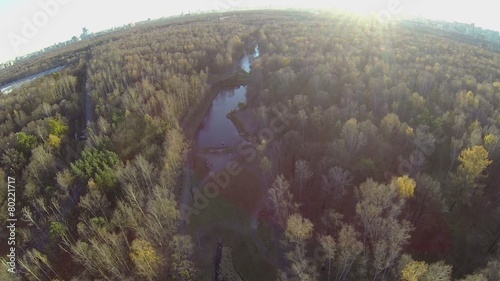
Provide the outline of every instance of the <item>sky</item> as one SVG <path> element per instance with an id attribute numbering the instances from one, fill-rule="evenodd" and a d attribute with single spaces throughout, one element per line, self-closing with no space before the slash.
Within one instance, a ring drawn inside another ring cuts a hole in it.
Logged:
<path id="1" fill-rule="evenodd" d="M 8 61 L 16 57 L 31 53 L 58 42 L 66 41 L 75 36 L 80 36 L 83 27 L 87 28 L 91 33 L 134 22 L 192 12 L 231 9 L 260 8 L 302 8 L 325 9 L 338 8 L 354 12 L 390 16 L 410 15 L 442 20 L 472 23 L 485 28 L 500 30 L 500 21 L 497 14 L 496 8 L 492 6 L 491 0 L 371 0 L 288 0 L 284 1 L 256 0 L 194 0 L 176 1 L 154 0 L 131 0 L 127 1 L 99 0 L 0 0 L 0 62 Z"/>

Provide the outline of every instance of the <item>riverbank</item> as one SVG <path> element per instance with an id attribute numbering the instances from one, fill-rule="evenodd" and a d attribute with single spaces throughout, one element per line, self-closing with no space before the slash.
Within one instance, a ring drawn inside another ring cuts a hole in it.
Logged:
<path id="1" fill-rule="evenodd" d="M 226 187 L 220 188 L 217 196 L 209 198 L 206 205 L 196 214 L 189 217 L 189 224 L 182 220 L 179 225 L 179 233 L 191 235 L 195 243 L 196 265 L 202 273 L 199 280 L 214 280 L 219 275 L 238 276 L 240 280 L 270 280 L 277 274 L 269 255 L 269 250 L 273 248 L 272 234 L 265 228 L 257 227 L 256 210 L 260 209 L 258 204 L 264 196 L 263 189 L 255 187 L 261 186 L 260 170 L 256 162 L 246 162 L 234 149 L 243 141 L 245 124 L 255 123 L 252 110 L 243 111 L 235 110 L 246 103 L 246 87 L 241 87 L 249 83 L 250 55 L 246 54 L 235 67 L 222 75 L 210 75 L 208 82 L 210 86 L 201 102 L 193 108 L 183 121 L 182 126 L 186 139 L 191 143 L 183 175 L 183 186 L 176 193 L 179 199 L 181 213 L 187 210 L 193 199 L 194 191 L 204 192 L 201 188 L 211 180 L 211 172 L 223 171 L 229 161 L 238 162 L 242 171 L 230 178 Z M 217 246 L 233 248 L 232 255 L 224 257 L 221 253 L 215 254 Z M 242 119 L 241 123 L 229 117 L 231 110 Z M 225 272 L 218 272 L 217 268 L 226 268 Z"/>
<path id="2" fill-rule="evenodd" d="M 216 281 L 223 281 L 227 280 L 238 281 L 244 281 L 236 270 L 233 263 L 232 252 L 232 248 L 228 247 L 223 247 L 220 242 L 217 249 L 217 255 L 220 260 L 219 266 L 216 266 Z"/>
<path id="3" fill-rule="evenodd" d="M 246 140 L 254 144 L 256 141 L 255 135 L 258 128 L 254 120 L 254 116 L 253 112 L 249 109 L 244 109 L 240 110 L 237 110 L 230 113 L 227 116 L 235 126 L 239 134 Z"/>
<path id="4" fill-rule="evenodd" d="M 208 88 L 206 93 L 197 108 L 191 111 L 185 116 L 181 122 L 181 127 L 187 140 L 195 140 L 196 133 L 199 127 L 210 108 L 214 99 L 215 99 L 220 91 L 227 88 L 232 88 L 246 82 L 241 72 L 238 64 L 234 63 L 225 74 L 212 74 L 208 79 Z"/>

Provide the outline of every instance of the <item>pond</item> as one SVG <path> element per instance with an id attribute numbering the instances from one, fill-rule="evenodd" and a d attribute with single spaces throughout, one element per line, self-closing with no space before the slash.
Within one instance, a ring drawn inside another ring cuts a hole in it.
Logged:
<path id="1" fill-rule="evenodd" d="M 239 144 L 245 140 L 239 133 L 236 127 L 227 116 L 231 111 L 238 109 L 238 104 L 246 104 L 246 86 L 241 86 L 234 89 L 228 90 L 221 90 L 212 102 L 211 106 L 205 116 L 199 127 L 196 135 L 197 145 L 198 148 L 207 149 L 225 149 L 237 146 Z M 246 72 L 250 72 L 252 59 L 259 55 L 258 48 L 256 46 L 254 54 L 245 54 L 240 61 L 240 68 Z"/>
<path id="2" fill-rule="evenodd" d="M 7 94 L 11 92 L 11 91 L 20 87 L 25 84 L 40 78 L 60 71 L 64 69 L 66 67 L 64 66 L 58 66 L 58 67 L 40 72 L 38 73 L 22 79 L 12 82 L 1 87 L 0 90 L 2 93 Z"/>

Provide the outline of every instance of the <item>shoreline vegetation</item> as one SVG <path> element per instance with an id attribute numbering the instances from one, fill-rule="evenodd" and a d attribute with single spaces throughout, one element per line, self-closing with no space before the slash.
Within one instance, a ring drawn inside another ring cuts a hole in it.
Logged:
<path id="1" fill-rule="evenodd" d="M 204 117 L 210 108 L 213 101 L 221 90 L 232 89 L 248 82 L 248 75 L 238 67 L 239 60 L 232 65 L 231 70 L 222 75 L 212 74 L 208 79 L 209 88 L 203 98 L 198 107 L 191 111 L 183 118 L 181 127 L 182 127 L 188 140 L 194 140 L 195 136 Z"/>
<path id="2" fill-rule="evenodd" d="M 229 90 L 230 91 L 249 83 L 249 74 L 242 70 L 239 66 L 240 59 L 234 63 L 232 71 L 219 75 L 215 75 L 209 77 L 210 83 L 210 92 L 206 97 L 206 101 L 201 104 L 199 109 L 194 112 L 198 113 L 190 116 L 191 120 L 186 119 L 182 127 L 183 127 L 188 140 L 192 141 L 192 145 L 188 153 L 186 165 L 184 169 L 185 173 L 191 174 L 193 170 L 201 170 L 195 166 L 191 166 L 192 159 L 200 157 L 196 148 L 196 134 L 204 117 L 210 109 L 213 101 L 221 91 Z M 232 249 L 226 246 L 222 247 L 222 251 L 218 248 L 223 244 L 219 240 L 214 259 L 216 265 L 215 280 L 236 280 L 235 277 L 239 280 L 243 280 L 233 265 L 233 259 L 231 253 Z M 184 194 L 179 198 L 190 201 Z M 226 116 L 237 126 L 229 116 L 229 114 Z M 183 188 L 192 188 L 185 184 Z M 204 167 L 202 167 L 203 173 L 206 172 Z M 182 194 L 187 191 L 181 191 Z M 188 202 L 182 202 L 184 205 Z"/>
<path id="3" fill-rule="evenodd" d="M 226 116 L 230 119 L 237 129 L 239 134 L 246 140 L 252 143 L 255 143 L 255 139 L 254 130 L 255 126 L 254 122 L 254 113 L 249 109 L 238 109 L 231 112 Z"/>

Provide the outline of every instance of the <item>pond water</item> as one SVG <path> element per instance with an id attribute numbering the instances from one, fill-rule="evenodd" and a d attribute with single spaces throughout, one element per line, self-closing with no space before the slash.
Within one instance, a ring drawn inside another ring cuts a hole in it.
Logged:
<path id="1" fill-rule="evenodd" d="M 60 66 L 55 68 L 43 71 L 25 78 L 12 82 L 1 87 L 0 89 L 2 93 L 7 94 L 11 92 L 11 91 L 20 87 L 25 84 L 40 78 L 60 71 L 64 69 L 66 67 L 64 66 Z"/>
<path id="2" fill-rule="evenodd" d="M 230 90 L 222 90 L 217 94 L 199 127 L 196 134 L 196 157 L 201 158 L 205 161 L 209 170 L 214 173 L 225 169 L 227 164 L 232 160 L 237 159 L 237 154 L 234 149 L 243 142 L 247 142 L 239 133 L 236 127 L 227 116 L 231 111 L 238 109 L 238 104 L 242 103 L 246 103 L 246 96 L 247 90 L 246 86 L 241 86 Z M 260 54 L 257 46 L 253 54 L 245 54 L 239 64 L 240 68 L 246 72 L 250 72 L 252 60 Z M 219 241 L 217 253 L 215 259 L 215 269 L 219 268 L 221 261 L 223 241 Z M 210 177 L 210 172 L 209 175 L 199 177 L 201 183 L 208 181 Z M 185 191 L 183 197 L 188 198 L 189 194 Z"/>
<path id="3" fill-rule="evenodd" d="M 234 110 L 238 109 L 238 104 L 242 103 L 242 104 L 246 103 L 246 86 L 241 86 L 231 90 L 223 90 L 219 92 L 214 100 L 213 100 L 210 108 L 199 127 L 197 134 L 197 147 L 202 148 L 226 148 L 236 146 L 245 140 L 240 135 L 237 129 L 230 119 L 227 118 L 227 114 Z M 245 54 L 240 63 L 240 68 L 248 73 L 250 71 L 252 59 L 258 56 L 258 48 L 256 46 L 254 54 Z"/>

